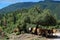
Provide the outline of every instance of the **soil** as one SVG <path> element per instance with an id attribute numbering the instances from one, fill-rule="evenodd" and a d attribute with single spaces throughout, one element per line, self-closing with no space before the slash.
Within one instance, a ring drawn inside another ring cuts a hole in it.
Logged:
<path id="1" fill-rule="evenodd" d="M 14 33 L 10 34 L 8 34 L 9 39 L 7 40 L 60 40 L 60 33 L 55 33 L 55 35 L 59 36 L 57 37 L 52 37 L 48 38 L 37 35 L 25 33 L 23 34 L 17 35 Z M 3 39 L 0 39 L 1 40 L 6 40 L 2 38 Z"/>
<path id="2" fill-rule="evenodd" d="M 18 35 L 12 34 L 9 36 L 9 40 L 47 40 L 47 38 L 41 36 L 30 34 L 24 33 L 26 34 L 22 34 Z"/>

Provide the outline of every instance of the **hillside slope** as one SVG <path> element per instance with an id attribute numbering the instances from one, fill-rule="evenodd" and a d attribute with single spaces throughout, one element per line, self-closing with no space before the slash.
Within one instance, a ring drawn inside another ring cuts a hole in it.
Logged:
<path id="1" fill-rule="evenodd" d="M 0 10 L 0 13 L 4 13 L 11 12 L 24 8 L 30 8 L 35 5 L 40 5 L 41 7 L 41 9 L 49 9 L 54 13 L 52 14 L 56 14 L 60 20 L 60 15 L 59 17 L 60 13 L 60 10 L 59 12 L 60 8 L 60 2 L 58 1 L 47 2 L 45 1 L 41 1 L 39 2 L 26 2 L 13 4 L 6 7 Z"/>
<path id="2" fill-rule="evenodd" d="M 5 13 L 15 11 L 19 9 L 26 8 L 28 8 L 34 5 L 35 4 L 37 3 L 29 2 L 25 2 L 23 3 L 18 3 L 10 5 L 0 10 L 0 13 Z"/>

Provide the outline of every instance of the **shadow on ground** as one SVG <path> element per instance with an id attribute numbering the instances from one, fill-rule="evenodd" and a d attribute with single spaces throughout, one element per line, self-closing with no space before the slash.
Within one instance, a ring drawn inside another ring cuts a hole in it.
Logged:
<path id="1" fill-rule="evenodd" d="M 50 35 L 52 36 L 48 36 L 45 38 L 54 39 L 60 39 L 60 36 L 56 36 Z"/>

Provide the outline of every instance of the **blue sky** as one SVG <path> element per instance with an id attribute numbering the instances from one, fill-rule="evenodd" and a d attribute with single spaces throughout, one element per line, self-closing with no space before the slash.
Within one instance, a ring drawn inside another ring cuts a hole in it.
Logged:
<path id="1" fill-rule="evenodd" d="M 42 0 L 0 0 L 0 9 L 1 9 L 11 4 L 19 2 L 33 2 L 44 1 Z"/>
<path id="2" fill-rule="evenodd" d="M 41 0 L 0 0 L 0 9 L 1 9 L 11 4 L 19 2 L 37 2 Z"/>

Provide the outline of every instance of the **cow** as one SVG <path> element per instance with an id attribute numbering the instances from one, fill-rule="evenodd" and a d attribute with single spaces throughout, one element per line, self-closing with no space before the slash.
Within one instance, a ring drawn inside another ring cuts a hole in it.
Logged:
<path id="1" fill-rule="evenodd" d="M 37 35 L 41 35 L 41 28 L 37 28 Z"/>

